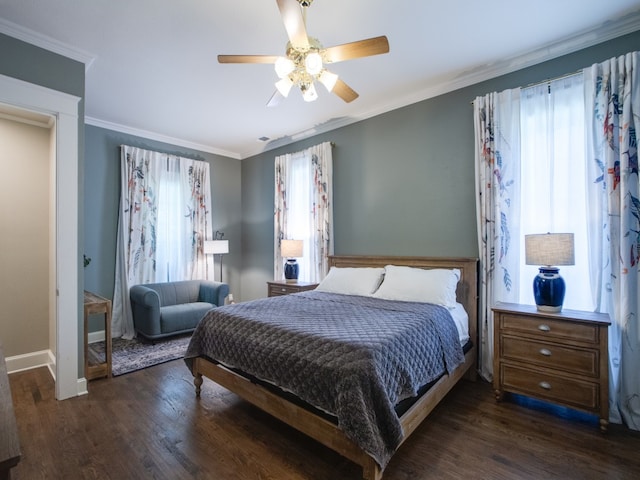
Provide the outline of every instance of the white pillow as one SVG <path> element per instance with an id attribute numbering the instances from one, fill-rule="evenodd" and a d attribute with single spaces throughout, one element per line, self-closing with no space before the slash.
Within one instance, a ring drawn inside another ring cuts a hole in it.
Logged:
<path id="1" fill-rule="evenodd" d="M 460 278 L 460 271 L 456 269 L 425 269 L 401 266 L 386 265 L 384 280 L 374 295 L 376 297 L 391 300 L 431 303 L 453 308 L 456 304 L 456 292 L 457 284 Z"/>
<path id="2" fill-rule="evenodd" d="M 332 267 L 327 276 L 321 282 L 315 290 L 320 291 L 352 295 L 369 296 L 374 293 L 381 283 L 384 272 L 384 268 L 361 267 L 362 268 L 348 267 Z"/>

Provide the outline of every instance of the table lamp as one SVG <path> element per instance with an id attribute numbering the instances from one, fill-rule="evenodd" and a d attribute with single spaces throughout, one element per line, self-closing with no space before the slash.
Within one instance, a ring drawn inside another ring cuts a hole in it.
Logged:
<path id="1" fill-rule="evenodd" d="M 558 265 L 574 265 L 574 233 L 548 233 L 544 234 L 537 234 L 525 235 L 525 249 L 526 265 L 540 265 L 538 274 L 533 280 L 533 292 L 538 311 L 556 313 L 561 311 L 565 294 L 565 282 L 559 274 Z"/>
<path id="2" fill-rule="evenodd" d="M 286 281 L 292 283 L 297 282 L 299 271 L 299 266 L 296 259 L 303 256 L 303 240 L 287 240 L 283 239 L 281 242 L 281 254 L 283 258 L 287 258 L 284 268 L 284 272 Z"/>
<path id="3" fill-rule="evenodd" d="M 228 240 L 222 240 L 224 233 L 216 231 L 215 236 L 216 240 L 208 240 L 204 242 L 203 248 L 204 254 L 220 255 L 220 282 L 223 282 L 222 275 L 222 255 L 229 253 L 229 244 Z"/>

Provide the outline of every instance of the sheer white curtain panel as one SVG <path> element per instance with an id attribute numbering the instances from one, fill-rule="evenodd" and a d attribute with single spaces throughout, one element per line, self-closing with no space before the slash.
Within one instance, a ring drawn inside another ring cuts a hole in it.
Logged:
<path id="1" fill-rule="evenodd" d="M 535 305 L 531 284 L 538 273 L 538 266 L 526 265 L 524 251 L 524 236 L 528 234 L 569 232 L 574 234 L 576 264 L 561 268 L 561 274 L 567 286 L 563 308 L 593 311 L 593 303 L 589 288 L 589 269 L 587 259 L 587 229 L 586 192 L 585 133 L 584 122 L 585 116 L 583 74 L 579 73 L 521 90 L 521 213 L 519 217 L 521 225 L 520 288 L 519 303 Z"/>

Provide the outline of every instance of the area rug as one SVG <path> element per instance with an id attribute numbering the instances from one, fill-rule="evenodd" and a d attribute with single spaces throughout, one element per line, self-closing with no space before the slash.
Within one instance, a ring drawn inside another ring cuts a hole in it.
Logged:
<path id="1" fill-rule="evenodd" d="M 191 335 L 170 338 L 165 340 L 157 340 L 154 344 L 142 341 L 136 338 L 129 340 L 118 338 L 112 339 L 112 376 L 118 376 L 184 357 Z M 100 363 L 104 358 L 105 342 L 96 342 L 89 345 L 89 357 L 91 363 Z"/>

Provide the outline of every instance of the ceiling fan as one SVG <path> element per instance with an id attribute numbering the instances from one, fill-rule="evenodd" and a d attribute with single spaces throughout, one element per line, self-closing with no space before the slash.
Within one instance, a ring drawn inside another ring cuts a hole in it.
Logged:
<path id="1" fill-rule="evenodd" d="M 275 83 L 276 89 L 267 106 L 274 106 L 287 96 L 294 85 L 300 89 L 305 101 L 314 101 L 318 97 L 314 82 L 318 81 L 347 103 L 356 99 L 359 95 L 336 75 L 325 68 L 326 64 L 390 52 L 387 36 L 381 36 L 335 46 L 324 48 L 317 39 L 308 36 L 306 29 L 306 10 L 314 0 L 276 0 L 280 11 L 289 40 L 286 50 L 286 56 L 258 55 L 218 55 L 218 63 L 263 63 L 274 64 L 276 72 L 280 80 Z"/>

